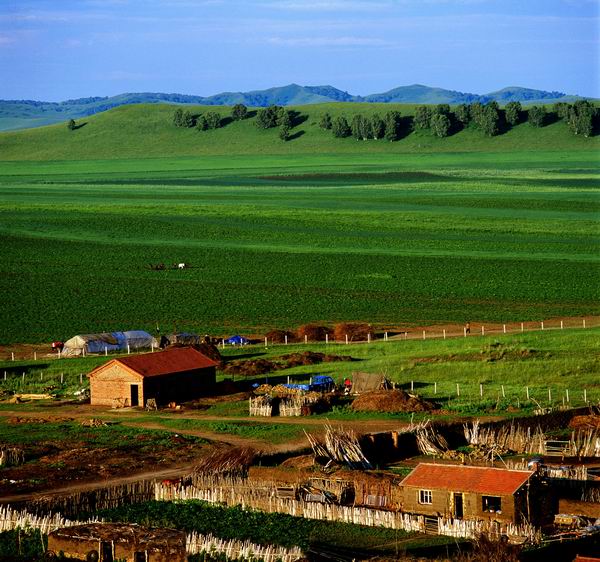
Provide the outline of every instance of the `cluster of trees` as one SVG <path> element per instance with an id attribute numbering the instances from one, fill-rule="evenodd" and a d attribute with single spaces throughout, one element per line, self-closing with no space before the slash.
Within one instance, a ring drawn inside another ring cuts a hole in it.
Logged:
<path id="1" fill-rule="evenodd" d="M 383 118 L 378 114 L 374 114 L 370 116 L 366 116 L 359 114 L 354 115 L 349 125 L 345 116 L 339 116 L 332 119 L 329 113 L 322 114 L 319 125 L 322 129 L 331 130 L 335 138 L 342 138 L 353 136 L 356 140 L 383 139 L 390 141 L 394 141 L 400 139 L 401 129 L 401 114 L 397 111 L 390 111 L 385 114 Z"/>
<path id="2" fill-rule="evenodd" d="M 256 126 L 261 129 L 267 129 L 279 127 L 279 138 L 284 141 L 291 139 L 291 130 L 295 125 L 296 112 L 287 110 L 283 107 L 275 105 L 270 106 L 257 111 Z"/>
<path id="3" fill-rule="evenodd" d="M 487 136 L 494 136 L 507 129 L 526 121 L 533 127 L 542 127 L 556 120 L 564 120 L 573 134 L 588 137 L 592 135 L 600 113 L 597 107 L 584 99 L 571 104 L 557 102 L 549 112 L 545 106 L 531 106 L 525 111 L 519 102 L 509 102 L 502 110 L 495 100 L 484 105 L 478 102 L 459 105 L 451 109 L 447 103 L 434 106 L 418 106 L 412 119 L 412 130 L 429 130 L 436 136 L 442 138 L 467 127 L 472 126 L 480 130 Z M 378 114 L 367 115 L 355 114 L 349 123 L 344 115 L 333 118 L 328 112 L 322 115 L 319 122 L 320 129 L 331 130 L 335 138 L 353 137 L 358 140 L 381 139 L 396 142 L 402 135 L 402 119 L 399 111 L 389 111 L 382 117 Z M 290 131 L 296 124 L 298 113 L 275 104 L 258 110 L 256 114 L 256 126 L 261 129 L 279 128 L 279 138 L 285 142 L 291 138 Z M 173 122 L 175 126 L 187 128 L 195 127 L 199 130 L 217 129 L 223 126 L 224 120 L 217 112 L 208 112 L 197 116 L 179 107 L 174 113 Z M 232 107 L 231 119 L 238 121 L 249 117 L 248 108 L 242 104 L 237 104 Z M 69 130 L 77 127 L 72 119 L 68 124 Z"/>

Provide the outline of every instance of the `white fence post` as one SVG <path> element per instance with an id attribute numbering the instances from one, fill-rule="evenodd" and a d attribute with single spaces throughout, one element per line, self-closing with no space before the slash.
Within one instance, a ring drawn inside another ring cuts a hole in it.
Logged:
<path id="1" fill-rule="evenodd" d="M 443 338 L 445 341 L 446 337 L 446 331 L 444 328 L 443 333 Z"/>
<path id="2" fill-rule="evenodd" d="M 348 335 L 347 333 L 345 336 L 345 342 L 347 346 L 349 342 Z"/>
<path id="3" fill-rule="evenodd" d="M 285 345 L 289 344 L 288 343 L 288 338 L 287 334 L 285 334 L 284 339 L 285 341 Z"/>
<path id="4" fill-rule="evenodd" d="M 525 323 L 521 322 L 521 332 L 524 332 L 524 324 Z"/>
<path id="5" fill-rule="evenodd" d="M 426 337 L 426 332 L 427 331 L 423 330 L 423 338 L 425 341 Z"/>

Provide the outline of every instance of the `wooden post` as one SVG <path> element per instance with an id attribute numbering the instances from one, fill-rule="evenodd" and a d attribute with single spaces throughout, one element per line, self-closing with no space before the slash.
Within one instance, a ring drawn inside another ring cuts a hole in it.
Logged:
<path id="1" fill-rule="evenodd" d="M 483 337 L 485 334 L 485 329 L 483 325 L 481 327 L 481 331 Z"/>
<path id="2" fill-rule="evenodd" d="M 483 385 L 484 384 L 480 383 L 480 396 L 482 399 L 483 395 Z"/>
<path id="3" fill-rule="evenodd" d="M 544 330 L 544 323 L 542 320 L 541 325 L 541 330 Z"/>
<path id="4" fill-rule="evenodd" d="M 446 337 L 446 331 L 444 328 L 443 333 L 443 338 L 445 341 Z"/>
<path id="5" fill-rule="evenodd" d="M 287 379 L 287 384 L 290 384 L 290 377 L 288 374 Z"/>
<path id="6" fill-rule="evenodd" d="M 529 391 L 528 385 L 526 388 L 526 394 L 527 400 L 530 400 Z"/>
<path id="7" fill-rule="evenodd" d="M 414 381 L 411 380 L 411 391 L 414 391 Z"/>
<path id="8" fill-rule="evenodd" d="M 501 385 L 502 397 L 505 398 L 505 389 L 504 385 Z"/>
<path id="9" fill-rule="evenodd" d="M 306 344 L 308 343 L 307 338 L 307 334 L 305 334 L 304 339 L 304 343 Z"/>
<path id="10" fill-rule="evenodd" d="M 286 333 L 284 337 L 285 339 L 285 345 L 288 345 L 288 337 Z"/>
<path id="11" fill-rule="evenodd" d="M 34 361 L 38 360 L 37 359 L 37 352 L 34 351 Z"/>
<path id="12" fill-rule="evenodd" d="M 4 381 L 8 380 L 7 379 L 7 373 L 8 372 L 4 371 Z"/>
<path id="13" fill-rule="evenodd" d="M 61 376 L 60 381 L 62 385 L 64 381 L 64 374 L 65 373 L 61 372 Z"/>
<path id="14" fill-rule="evenodd" d="M 345 337 L 345 342 L 347 346 L 349 342 L 348 338 L 348 334 L 346 334 Z"/>
<path id="15" fill-rule="evenodd" d="M 80 386 L 82 383 L 82 373 L 80 373 Z"/>
<path id="16" fill-rule="evenodd" d="M 12 361 L 15 361 L 15 357 L 14 352 L 11 352 L 11 357 Z"/>
<path id="17" fill-rule="evenodd" d="M 548 398 L 550 404 L 552 401 L 551 389 L 549 387 L 548 390 Z"/>
<path id="18" fill-rule="evenodd" d="M 43 373 L 44 372 L 40 371 L 40 381 L 44 380 L 43 379 Z"/>
<path id="19" fill-rule="evenodd" d="M 463 328 L 464 336 L 466 339 L 467 335 L 466 327 Z"/>
<path id="20" fill-rule="evenodd" d="M 423 340 L 427 339 L 426 338 L 426 333 L 424 329 L 423 331 Z"/>
<path id="21" fill-rule="evenodd" d="M 107 356 L 107 347 L 105 346 L 104 352 L 105 350 L 105 356 Z M 153 352 L 153 348 L 152 346 L 152 350 Z"/>
<path id="22" fill-rule="evenodd" d="M 130 354 L 130 346 L 128 342 L 127 347 L 127 353 Z"/>
<path id="23" fill-rule="evenodd" d="M 525 323 L 521 322 L 521 332 L 525 331 L 524 330 L 524 324 Z"/>
<path id="24" fill-rule="evenodd" d="M 82 349 L 82 356 L 84 357 L 86 356 L 85 347 L 85 345 Z"/>
<path id="25" fill-rule="evenodd" d="M 588 390 L 584 389 L 583 393 L 584 399 L 584 401 L 587 405 L 587 391 Z M 5 373 L 5 381 L 6 379 L 6 371 Z"/>
<path id="26" fill-rule="evenodd" d="M 327 346 L 328 343 L 328 333 L 325 334 L 325 340 Z"/>
<path id="27" fill-rule="evenodd" d="M 506 324 L 503 324 L 503 333 L 506 334 Z"/>
<path id="28" fill-rule="evenodd" d="M 459 383 L 456 383 L 456 386 L 457 396 L 460 396 L 460 392 Z"/>
<path id="29" fill-rule="evenodd" d="M 564 327 L 563 324 L 563 320 L 560 321 L 560 327 L 562 331 Z"/>
<path id="30" fill-rule="evenodd" d="M 59 347 L 58 352 L 58 357 L 60 360 L 61 356 L 61 350 Z"/>
<path id="31" fill-rule="evenodd" d="M 384 334 L 384 341 L 388 341 L 388 333 L 387 330 Z"/>
<path id="32" fill-rule="evenodd" d="M 265 344 L 265 348 L 269 347 L 268 346 L 268 340 L 266 336 L 264 339 Z"/>
<path id="33" fill-rule="evenodd" d="M 434 394 L 437 394 L 437 382 L 434 382 Z"/>
<path id="34" fill-rule="evenodd" d="M 585 330 L 586 326 L 586 321 L 584 317 L 583 322 L 583 327 Z"/>
<path id="35" fill-rule="evenodd" d="M 567 389 L 565 390 L 566 394 L 566 400 L 568 404 L 570 402 L 569 395 L 569 390 Z"/>
<path id="36" fill-rule="evenodd" d="M 368 336 L 367 342 L 370 343 L 371 341 L 371 335 L 369 331 Z"/>
<path id="37" fill-rule="evenodd" d="M 22 382 L 26 381 L 25 380 L 25 372 L 22 372 Z"/>
<path id="38" fill-rule="evenodd" d="M 222 349 L 225 349 L 225 342 L 223 338 L 222 341 Z"/>

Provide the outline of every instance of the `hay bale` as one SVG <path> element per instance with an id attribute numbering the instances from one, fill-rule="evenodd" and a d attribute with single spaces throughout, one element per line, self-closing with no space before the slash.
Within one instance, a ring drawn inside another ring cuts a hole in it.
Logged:
<path id="1" fill-rule="evenodd" d="M 390 413 L 401 412 L 415 412 L 430 411 L 436 409 L 436 404 L 425 400 L 415 395 L 411 395 L 404 391 L 398 389 L 394 390 L 381 390 L 364 392 L 354 400 L 351 407 L 353 411 L 362 412 L 386 412 Z"/>
<path id="2" fill-rule="evenodd" d="M 349 341 L 367 341 L 369 335 L 372 331 L 370 325 L 365 323 L 339 323 L 334 326 L 334 336 L 336 341 L 345 341 L 346 335 L 348 336 Z"/>
<path id="3" fill-rule="evenodd" d="M 289 331 L 283 330 L 275 329 L 268 332 L 265 336 L 269 342 L 273 343 L 277 343 L 281 344 L 286 342 L 286 335 L 287 337 L 287 342 L 292 343 L 296 338 L 295 334 Z"/>
<path id="4" fill-rule="evenodd" d="M 316 341 L 314 342 L 324 341 L 327 335 L 331 336 L 332 332 L 330 328 L 323 326 L 315 324 L 307 324 L 299 327 L 297 331 L 297 336 L 299 341 L 304 341 L 305 337 L 309 341 Z"/>

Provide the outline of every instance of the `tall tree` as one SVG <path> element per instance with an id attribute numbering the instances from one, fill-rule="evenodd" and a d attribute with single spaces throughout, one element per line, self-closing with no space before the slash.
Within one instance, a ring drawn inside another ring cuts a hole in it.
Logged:
<path id="1" fill-rule="evenodd" d="M 597 110 L 591 103 L 586 100 L 578 100 L 570 107 L 568 119 L 567 123 L 570 130 L 576 135 L 587 137 L 592 135 L 594 127 L 594 121 L 597 115 Z"/>
<path id="2" fill-rule="evenodd" d="M 499 116 L 498 105 L 495 103 L 491 103 L 484 106 L 482 112 L 479 126 L 486 136 L 494 136 L 498 134 L 499 130 Z"/>
<path id="3" fill-rule="evenodd" d="M 219 114 L 215 112 L 207 112 L 205 118 L 206 116 L 206 121 L 209 129 L 215 129 L 220 128 L 221 124 L 221 118 Z"/>
<path id="4" fill-rule="evenodd" d="M 448 136 L 451 127 L 451 123 L 449 117 L 444 114 L 437 113 L 432 116 L 431 121 L 431 128 L 434 134 L 439 137 L 443 138 Z"/>
<path id="5" fill-rule="evenodd" d="M 484 106 L 479 102 L 475 102 L 469 106 L 469 111 L 471 120 L 475 123 L 476 126 L 480 127 L 480 123 L 484 112 Z"/>
<path id="6" fill-rule="evenodd" d="M 232 118 L 237 121 L 242 120 L 246 118 L 248 114 L 248 110 L 246 106 L 243 104 L 235 104 L 232 108 Z"/>
<path id="7" fill-rule="evenodd" d="M 569 116 L 569 111 L 570 105 L 564 102 L 558 102 L 554 104 L 553 109 L 559 119 L 563 120 L 567 120 Z"/>
<path id="8" fill-rule="evenodd" d="M 289 140 L 290 138 L 290 128 L 289 124 L 286 123 L 282 123 L 279 129 L 279 138 L 284 142 Z"/>
<path id="9" fill-rule="evenodd" d="M 324 113 L 321 117 L 321 118 L 319 122 L 319 127 L 323 129 L 328 130 L 332 128 L 332 119 L 330 114 L 328 113 Z"/>
<path id="10" fill-rule="evenodd" d="M 209 129 L 209 127 L 207 119 L 205 115 L 201 115 L 197 118 L 196 125 L 196 129 L 200 131 L 204 131 Z"/>
<path id="11" fill-rule="evenodd" d="M 181 108 L 177 108 L 174 113 L 173 116 L 173 123 L 176 127 L 180 127 L 184 126 L 183 121 L 183 111 Z"/>
<path id="12" fill-rule="evenodd" d="M 182 124 L 183 128 L 184 127 L 190 128 L 195 126 L 195 119 L 192 113 L 188 110 L 183 113 Z"/>
<path id="13" fill-rule="evenodd" d="M 415 129 L 420 130 L 424 129 L 428 129 L 430 126 L 431 112 L 429 107 L 425 106 L 418 106 L 415 111 L 414 119 L 413 121 Z"/>
<path id="14" fill-rule="evenodd" d="M 507 123 L 512 126 L 516 126 L 520 122 L 522 107 L 519 101 L 512 101 L 507 103 L 505 107 L 505 118 Z"/>
<path id="15" fill-rule="evenodd" d="M 535 127 L 543 127 L 546 121 L 546 111 L 545 107 L 541 106 L 537 106 L 533 105 L 528 110 L 528 120 L 529 124 Z"/>
<path id="16" fill-rule="evenodd" d="M 77 127 L 76 123 L 74 119 L 69 119 L 67 126 L 68 130 L 72 131 L 76 129 Z"/>
<path id="17" fill-rule="evenodd" d="M 432 108 L 432 115 L 439 114 L 448 116 L 450 113 L 450 108 L 449 104 L 439 104 Z"/>
<path id="18" fill-rule="evenodd" d="M 343 138 L 347 137 L 351 135 L 351 129 L 345 117 L 344 116 L 340 116 L 334 118 L 332 122 L 332 132 L 335 138 Z"/>
<path id="19" fill-rule="evenodd" d="M 457 121 L 464 127 L 468 125 L 471 119 L 470 110 L 469 106 L 465 104 L 461 104 L 456 107 L 454 113 Z"/>
<path id="20" fill-rule="evenodd" d="M 291 112 L 287 110 L 282 111 L 278 119 L 278 124 L 282 127 L 286 127 L 289 131 L 293 126 L 293 120 Z"/>
<path id="21" fill-rule="evenodd" d="M 361 114 L 355 114 L 352 119 L 351 123 L 351 127 L 352 135 L 357 141 L 363 139 L 363 135 L 364 127 L 363 123 L 364 119 Z"/>
<path id="22" fill-rule="evenodd" d="M 257 114 L 256 124 L 258 128 L 266 129 L 274 127 L 278 125 L 280 113 L 283 108 L 275 105 L 268 106 L 270 107 L 260 109 Z"/>
<path id="23" fill-rule="evenodd" d="M 377 140 L 384 137 L 385 133 L 385 123 L 383 119 L 379 116 L 380 115 L 376 113 L 371 116 L 370 121 L 370 131 L 373 138 Z"/>
<path id="24" fill-rule="evenodd" d="M 401 116 L 400 112 L 396 111 L 388 111 L 384 117 L 385 127 L 385 139 L 391 142 L 396 141 L 400 138 L 400 134 Z"/>

